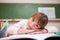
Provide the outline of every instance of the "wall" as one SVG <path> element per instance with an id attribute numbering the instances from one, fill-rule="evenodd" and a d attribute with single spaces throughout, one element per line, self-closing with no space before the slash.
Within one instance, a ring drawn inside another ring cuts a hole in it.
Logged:
<path id="1" fill-rule="evenodd" d="M 58 4 L 30 4 L 24 3 L 26 4 L 22 3 L 23 4 L 19 3 L 1 3 L 0 6 L 0 18 L 8 18 L 8 19 L 12 18 L 10 19 L 15 18 L 13 19 L 20 18 L 28 18 L 32 16 L 35 12 L 38 12 L 38 7 L 55 7 L 56 18 L 60 18 L 60 5 Z"/>
<path id="2" fill-rule="evenodd" d="M 60 0 L 0 0 L 0 3 L 56 3 L 54 4 L 60 3 Z"/>

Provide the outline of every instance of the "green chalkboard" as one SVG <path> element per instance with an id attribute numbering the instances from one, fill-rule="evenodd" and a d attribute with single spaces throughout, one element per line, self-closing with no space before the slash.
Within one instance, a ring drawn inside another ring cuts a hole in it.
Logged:
<path id="1" fill-rule="evenodd" d="M 5 18 L 11 19 L 9 18 L 13 19 L 11 18 L 15 19 L 22 18 L 28 18 L 33 14 L 35 13 L 33 12 L 38 12 L 38 7 L 55 7 L 56 18 L 60 18 L 60 4 L 22 4 L 14 3 L 16 4 L 12 3 L 7 3 L 3 4 L 5 3 L 0 3 L 0 19 Z"/>

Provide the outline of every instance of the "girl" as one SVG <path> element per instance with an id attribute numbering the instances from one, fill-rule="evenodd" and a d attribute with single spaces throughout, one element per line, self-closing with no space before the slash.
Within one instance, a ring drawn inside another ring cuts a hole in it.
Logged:
<path id="1" fill-rule="evenodd" d="M 34 13 L 34 15 L 32 15 L 29 19 L 25 20 L 23 20 L 7 28 L 6 32 L 6 36 L 14 35 L 15 33 L 15 35 L 18 34 L 30 34 L 43 33 L 47 33 L 47 29 L 46 31 L 45 26 L 46 26 L 48 22 L 48 18 L 44 13 L 36 12 L 38 13 Z"/>

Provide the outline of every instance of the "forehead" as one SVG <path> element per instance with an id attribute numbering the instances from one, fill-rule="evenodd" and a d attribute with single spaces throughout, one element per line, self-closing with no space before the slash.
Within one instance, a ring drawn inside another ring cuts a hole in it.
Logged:
<path id="1" fill-rule="evenodd" d="M 36 19 L 33 18 L 32 20 L 37 23 L 40 21 L 39 18 L 34 18 Z"/>
<path id="2" fill-rule="evenodd" d="M 38 23 L 39 20 L 36 18 L 35 19 L 31 17 L 29 20 L 30 20 L 30 22 Z"/>

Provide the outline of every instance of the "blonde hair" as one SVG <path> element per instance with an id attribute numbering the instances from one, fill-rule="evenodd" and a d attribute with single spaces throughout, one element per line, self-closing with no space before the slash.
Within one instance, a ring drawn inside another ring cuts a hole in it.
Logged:
<path id="1" fill-rule="evenodd" d="M 38 12 L 36 13 L 35 14 L 31 16 L 34 22 L 35 21 L 36 21 L 40 27 L 40 29 L 44 29 L 44 28 L 47 24 L 48 23 L 48 19 L 47 15 L 43 14 L 45 13 Z"/>

